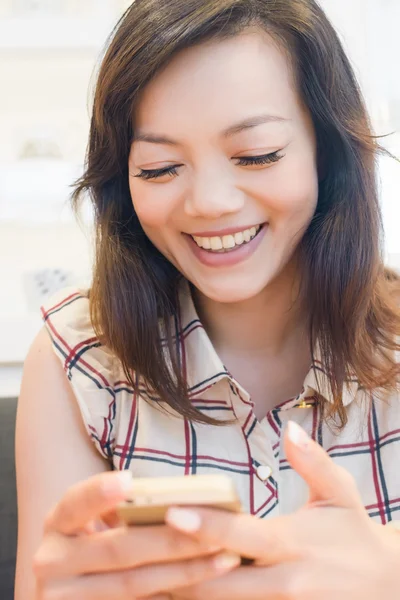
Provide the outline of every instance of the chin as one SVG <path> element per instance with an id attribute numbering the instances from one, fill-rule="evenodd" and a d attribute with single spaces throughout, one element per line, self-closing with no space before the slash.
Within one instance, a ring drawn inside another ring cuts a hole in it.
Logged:
<path id="1" fill-rule="evenodd" d="M 202 295 L 215 302 L 226 304 L 231 304 L 245 302 L 250 300 L 258 295 L 267 287 L 269 282 L 262 281 L 256 284 L 254 277 L 250 282 L 248 277 L 244 277 L 243 279 L 237 278 L 231 281 L 224 281 L 222 280 L 214 282 L 193 282 L 193 284 Z"/>

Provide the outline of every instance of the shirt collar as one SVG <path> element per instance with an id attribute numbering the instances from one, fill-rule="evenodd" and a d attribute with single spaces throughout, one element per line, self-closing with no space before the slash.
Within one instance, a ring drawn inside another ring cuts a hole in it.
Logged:
<path id="1" fill-rule="evenodd" d="M 320 394 L 322 397 L 330 403 L 334 403 L 334 397 L 331 386 L 329 376 L 324 368 L 320 358 L 321 355 L 318 348 L 315 353 L 314 360 L 306 377 L 304 384 L 304 388 L 309 388 Z M 345 407 L 349 405 L 355 398 L 359 388 L 359 382 L 353 374 L 350 379 L 344 384 L 342 392 L 342 402 Z"/>
<path id="2" fill-rule="evenodd" d="M 180 310 L 178 327 L 180 334 L 180 341 L 181 363 L 185 371 L 185 375 L 188 383 L 190 397 L 198 396 L 222 379 L 232 379 L 217 353 L 200 320 L 193 301 L 189 285 L 185 281 L 181 286 L 179 292 L 179 306 Z"/>
<path id="3" fill-rule="evenodd" d="M 181 361 L 184 367 L 189 389 L 190 398 L 198 397 L 208 389 L 223 379 L 228 379 L 233 385 L 238 385 L 221 361 L 198 316 L 192 297 L 189 285 L 185 282 L 180 286 L 179 297 L 180 310 L 178 327 L 180 334 Z M 284 403 L 285 407 L 289 407 L 305 398 L 317 393 L 330 403 L 334 402 L 330 381 L 321 361 L 319 347 L 317 346 L 313 363 L 304 381 L 302 393 L 295 399 Z M 359 388 L 358 380 L 354 376 L 344 385 L 342 400 L 344 406 L 348 406 L 354 399 Z"/>

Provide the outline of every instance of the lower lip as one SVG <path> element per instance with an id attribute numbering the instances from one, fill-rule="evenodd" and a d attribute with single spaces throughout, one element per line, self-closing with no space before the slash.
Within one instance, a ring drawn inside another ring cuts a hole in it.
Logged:
<path id="1" fill-rule="evenodd" d="M 222 267 L 233 266 L 246 260 L 255 252 L 262 240 L 267 230 L 268 225 L 264 224 L 256 236 L 249 242 L 239 246 L 232 250 L 225 252 L 211 252 L 199 247 L 190 235 L 184 234 L 194 255 L 195 255 L 202 264 L 212 267 Z"/>

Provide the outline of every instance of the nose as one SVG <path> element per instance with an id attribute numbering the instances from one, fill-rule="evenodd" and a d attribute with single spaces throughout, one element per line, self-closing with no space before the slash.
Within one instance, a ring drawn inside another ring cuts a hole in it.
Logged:
<path id="1" fill-rule="evenodd" d="M 226 176 L 222 177 L 217 174 L 210 174 L 207 176 L 204 172 L 196 177 L 191 188 L 186 196 L 184 208 L 187 215 L 191 217 L 201 217 L 211 219 L 216 219 L 228 214 L 239 212 L 243 207 L 245 199 L 244 193 L 234 185 Z"/>

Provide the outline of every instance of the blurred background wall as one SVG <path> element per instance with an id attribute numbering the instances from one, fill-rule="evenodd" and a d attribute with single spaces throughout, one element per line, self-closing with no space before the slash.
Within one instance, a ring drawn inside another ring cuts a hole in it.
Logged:
<path id="1" fill-rule="evenodd" d="M 0 367 L 0 396 L 18 394 L 23 359 L 34 336 L 41 324 L 38 308 L 44 296 L 67 284 L 88 285 L 90 278 L 91 251 L 90 212 L 80 226 L 75 222 L 68 205 L 69 184 L 81 173 L 88 132 L 92 84 L 98 59 L 108 34 L 130 1 L 121 0 L 0 0 Z M 398 30 L 400 22 L 400 0 L 320 0 L 336 26 L 350 55 L 366 97 L 377 135 L 395 132 L 385 140 L 385 145 L 400 158 L 400 78 L 396 76 L 400 54 Z M 400 267 L 400 202 L 400 166 L 388 158 L 380 162 L 381 196 L 385 224 L 387 261 Z"/>

